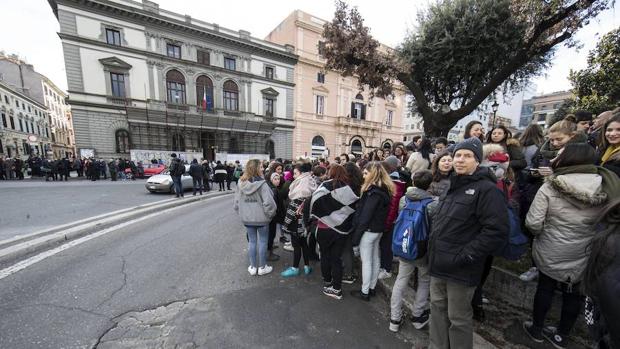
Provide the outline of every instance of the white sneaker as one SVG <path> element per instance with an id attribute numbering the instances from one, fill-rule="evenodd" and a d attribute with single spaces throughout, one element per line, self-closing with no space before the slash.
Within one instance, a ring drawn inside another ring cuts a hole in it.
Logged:
<path id="1" fill-rule="evenodd" d="M 283 249 L 286 251 L 293 252 L 294 250 L 294 249 L 291 242 L 288 242 L 284 244 Z"/>
<path id="2" fill-rule="evenodd" d="M 253 276 L 257 275 L 257 268 L 255 267 L 249 266 L 248 269 L 249 274 Z"/>
<path id="3" fill-rule="evenodd" d="M 385 279 L 390 278 L 392 277 L 392 273 L 387 271 L 383 269 L 380 269 L 379 276 L 378 274 L 378 279 Z"/>
<path id="4" fill-rule="evenodd" d="M 265 265 L 265 266 L 258 269 L 258 275 L 260 276 L 268 274 L 272 272 L 273 268 L 271 266 Z"/>
<path id="5" fill-rule="evenodd" d="M 535 267 L 531 267 L 530 269 L 519 276 L 520 279 L 527 282 L 535 280 L 538 276 L 539 273 L 537 268 Z"/>

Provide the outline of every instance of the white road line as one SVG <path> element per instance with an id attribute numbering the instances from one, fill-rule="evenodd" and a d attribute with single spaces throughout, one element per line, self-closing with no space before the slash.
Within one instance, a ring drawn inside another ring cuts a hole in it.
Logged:
<path id="1" fill-rule="evenodd" d="M 0 270 L 0 280 L 1 280 L 43 260 L 47 258 L 55 255 L 70 248 L 74 247 L 88 241 L 139 222 L 145 220 L 179 209 L 188 207 L 220 198 L 228 197 L 228 194 L 198 201 L 185 205 L 175 207 L 165 210 L 162 212 L 157 212 L 126 222 L 107 228 L 103 230 L 69 242 L 53 249 L 41 253 L 24 260 L 4 269 Z"/>

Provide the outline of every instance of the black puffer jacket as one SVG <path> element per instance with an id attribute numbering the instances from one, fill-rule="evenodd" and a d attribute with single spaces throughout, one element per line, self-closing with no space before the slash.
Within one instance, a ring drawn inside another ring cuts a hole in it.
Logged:
<path id="1" fill-rule="evenodd" d="M 612 348 L 620 348 L 620 301 L 618 296 L 620 293 L 620 238 L 613 237 L 607 241 L 609 248 L 607 252 L 615 256 L 612 263 L 605 268 L 600 275 L 597 276 L 597 281 L 595 287 L 595 292 L 591 296 L 595 300 L 600 311 L 605 321 L 612 343 Z"/>
<path id="2" fill-rule="evenodd" d="M 480 281 L 486 257 L 499 249 L 507 242 L 509 234 L 509 225 L 507 205 L 503 194 L 496 186 L 496 180 L 487 168 L 480 168 L 472 176 L 452 176 L 450 187 L 447 193 L 440 198 L 436 212 L 433 216 L 433 226 L 430 239 L 430 258 L 429 262 L 430 274 L 435 277 L 471 286 L 477 285 Z"/>
<path id="3" fill-rule="evenodd" d="M 385 229 L 385 223 L 387 216 L 391 198 L 386 190 L 373 185 L 365 192 L 363 194 L 358 204 L 353 223 L 355 233 L 359 236 L 367 231 L 374 232 L 383 232 Z"/>

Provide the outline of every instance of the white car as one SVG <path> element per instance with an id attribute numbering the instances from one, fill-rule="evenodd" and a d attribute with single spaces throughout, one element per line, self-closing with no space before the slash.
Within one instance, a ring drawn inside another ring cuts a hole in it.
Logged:
<path id="1" fill-rule="evenodd" d="M 148 191 L 152 193 L 159 192 L 174 193 L 174 188 L 171 176 L 170 176 L 168 168 L 159 174 L 151 176 L 146 182 L 145 186 Z M 193 182 L 192 177 L 188 174 L 189 169 L 189 165 L 185 165 L 185 172 L 182 176 L 181 179 L 183 190 L 193 189 Z"/>

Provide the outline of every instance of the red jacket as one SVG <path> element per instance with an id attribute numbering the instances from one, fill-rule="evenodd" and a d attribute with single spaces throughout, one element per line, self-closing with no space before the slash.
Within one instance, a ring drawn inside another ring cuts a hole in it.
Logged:
<path id="1" fill-rule="evenodd" d="M 390 204 L 385 224 L 385 231 L 387 232 L 392 230 L 396 219 L 397 219 L 399 212 L 399 204 L 401 199 L 405 192 L 405 183 L 401 181 L 396 179 L 392 179 L 395 186 L 395 193 L 392 198 Z"/>

